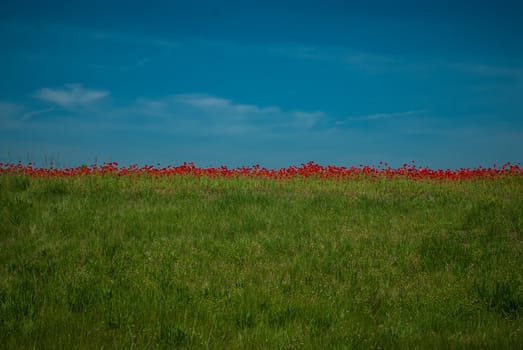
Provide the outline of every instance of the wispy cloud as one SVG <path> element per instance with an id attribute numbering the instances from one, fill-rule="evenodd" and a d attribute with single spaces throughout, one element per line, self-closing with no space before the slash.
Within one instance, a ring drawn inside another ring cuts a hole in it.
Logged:
<path id="1" fill-rule="evenodd" d="M 99 40 L 115 42 L 125 44 L 138 45 L 142 45 L 158 47 L 165 48 L 175 48 L 179 46 L 178 42 L 157 37 L 151 37 L 139 35 L 132 34 L 128 34 L 113 32 L 94 32 L 90 35 L 93 40 Z"/>
<path id="2" fill-rule="evenodd" d="M 497 77 L 514 78 L 519 79 L 523 78 L 523 67 L 517 66 L 508 66 L 488 64 L 474 63 L 450 63 L 446 64 L 449 68 L 464 72 L 482 76 Z"/>
<path id="3" fill-rule="evenodd" d="M 229 108 L 234 107 L 230 100 L 207 95 L 199 94 L 184 94 L 176 96 L 176 100 L 191 105 L 202 108 Z"/>
<path id="4" fill-rule="evenodd" d="M 382 113 L 372 114 L 364 117 L 367 120 L 387 119 L 401 117 L 418 115 L 426 111 L 424 110 L 413 110 L 411 111 L 402 112 L 390 113 Z"/>
<path id="5" fill-rule="evenodd" d="M 332 48 L 312 46 L 296 44 L 286 44 L 288 45 L 271 46 L 265 47 L 264 50 L 268 53 L 272 55 L 278 56 L 282 56 L 299 59 L 310 60 L 328 61 L 335 60 L 340 57 L 340 48 Z"/>
<path id="6" fill-rule="evenodd" d="M 391 119 L 395 118 L 413 116 L 417 116 L 422 114 L 426 112 L 426 110 L 411 110 L 402 112 L 382 113 L 378 113 L 365 115 L 355 116 L 350 116 L 344 119 L 346 120 L 353 121 L 370 121 L 386 119 Z"/>
<path id="7" fill-rule="evenodd" d="M 264 48 L 267 53 L 274 56 L 281 56 L 300 60 L 322 62 L 352 67 L 352 68 L 370 73 L 383 72 L 390 69 L 411 69 L 410 63 L 405 58 L 400 56 L 376 52 L 370 52 L 348 47 L 340 46 L 312 46 L 296 44 L 287 44 L 278 46 L 271 46 Z"/>
<path id="8" fill-rule="evenodd" d="M 204 94 L 181 94 L 176 96 L 176 101 L 194 106 L 199 108 L 218 111 L 219 110 L 237 113 L 241 114 L 246 113 L 279 113 L 282 111 L 277 107 L 261 107 L 251 104 L 241 104 L 235 103 L 231 100 Z"/>
<path id="9" fill-rule="evenodd" d="M 28 107 L 18 103 L 8 102 L 0 102 L 0 119 L 4 124 L 4 126 L 11 126 L 20 125 L 25 122 L 33 120 L 35 116 L 53 111 L 54 109 L 53 107 L 41 109 L 32 110 Z"/>
<path id="10" fill-rule="evenodd" d="M 351 47 L 321 45 L 323 46 L 315 46 L 291 43 L 282 45 L 265 47 L 265 52 L 271 55 L 291 58 L 299 60 L 322 62 L 349 66 L 354 69 L 371 73 L 387 73 L 392 71 L 403 72 L 433 72 L 441 70 L 450 70 L 485 77 L 497 77 L 517 79 L 523 79 L 523 66 L 484 63 L 480 61 L 462 62 L 456 59 L 441 60 L 437 58 L 387 53 L 364 51 Z"/>
<path id="11" fill-rule="evenodd" d="M 293 115 L 294 120 L 298 125 L 302 125 L 308 128 L 310 128 L 317 124 L 319 120 L 326 117 L 325 113 L 320 111 L 312 112 L 295 111 L 292 115 Z"/>
<path id="12" fill-rule="evenodd" d="M 55 110 L 55 108 L 51 107 L 50 108 L 46 108 L 32 111 L 27 112 L 23 114 L 21 119 L 25 121 L 27 121 L 33 119 L 35 116 L 51 112 Z"/>
<path id="13" fill-rule="evenodd" d="M 3 101 L 0 104 L 0 120 L 1 126 L 10 128 L 25 127 L 29 125 L 28 123 L 36 122 L 38 118 L 35 117 L 42 114 L 49 113 L 55 110 L 53 107 L 40 109 L 35 109 L 30 107 L 23 104 Z"/>
<path id="14" fill-rule="evenodd" d="M 441 71 L 473 74 L 482 77 L 499 77 L 516 79 L 520 81 L 523 79 L 523 65 L 505 65 L 499 62 L 493 62 L 489 63 L 481 60 L 466 62 L 461 61 L 459 56 L 455 57 L 442 57 L 415 55 L 407 53 L 362 49 L 361 47 L 342 45 L 312 45 L 301 42 L 291 42 L 269 45 L 258 43 L 248 43 L 230 40 L 189 37 L 173 39 L 163 35 L 141 35 L 131 31 L 96 31 L 69 26 L 62 26 L 45 24 L 42 29 L 51 34 L 66 33 L 68 40 L 89 40 L 102 42 L 111 46 L 119 46 L 133 48 L 140 47 L 142 55 L 138 55 L 127 61 L 112 65 L 103 60 L 89 63 L 89 68 L 125 71 L 130 71 L 151 66 L 157 58 L 175 55 L 179 52 L 190 52 L 194 50 L 205 50 L 225 52 L 231 55 L 246 56 L 268 56 L 286 58 L 319 63 L 332 64 L 348 67 L 355 71 L 365 72 L 371 74 L 387 74 L 393 72 L 409 74 L 417 73 L 436 74 Z M 24 28 L 18 30 L 31 31 L 30 27 Z M 35 58 L 35 53 L 31 53 L 31 57 Z M 147 51 L 147 55 L 142 54 Z"/>
<path id="15" fill-rule="evenodd" d="M 66 84 L 64 89 L 42 88 L 34 96 L 45 101 L 54 103 L 58 105 L 66 108 L 87 106 L 100 100 L 108 96 L 110 92 L 103 90 L 96 90 L 86 89 L 80 84 Z"/>

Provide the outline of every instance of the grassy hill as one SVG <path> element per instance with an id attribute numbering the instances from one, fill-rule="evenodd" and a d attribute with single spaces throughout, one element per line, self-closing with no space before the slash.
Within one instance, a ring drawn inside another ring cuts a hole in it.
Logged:
<path id="1" fill-rule="evenodd" d="M 7 349 L 34 348 L 89 349 L 112 348 L 251 348 L 520 348 L 523 337 L 523 180 L 520 176 L 447 182 L 434 180 L 415 181 L 402 178 L 341 180 L 302 178 L 280 180 L 256 178 L 213 178 L 188 176 L 144 177 L 91 176 L 63 178 L 35 178 L 11 174 L 0 176 L 0 344 Z"/>

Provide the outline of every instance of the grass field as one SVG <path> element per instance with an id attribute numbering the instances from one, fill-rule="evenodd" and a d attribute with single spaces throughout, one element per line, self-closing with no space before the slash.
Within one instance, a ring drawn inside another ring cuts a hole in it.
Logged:
<path id="1" fill-rule="evenodd" d="M 278 180 L 250 178 L 213 178 L 186 176 L 153 177 L 147 176 L 95 176 L 60 178 L 34 178 L 11 174 L 0 177 L 0 348 L 12 349 L 205 348 L 215 349 L 456 348 L 522 348 L 523 331 L 523 178 L 516 176 L 490 180 L 444 181 L 414 181 L 400 178 L 345 181 L 308 178 Z"/>

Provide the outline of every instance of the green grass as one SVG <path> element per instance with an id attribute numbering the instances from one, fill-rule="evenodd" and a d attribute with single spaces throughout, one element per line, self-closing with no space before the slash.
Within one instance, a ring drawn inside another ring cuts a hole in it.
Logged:
<path id="1" fill-rule="evenodd" d="M 368 348 L 522 348 L 523 327 L 523 179 L 514 177 L 489 181 L 452 182 L 415 182 L 403 179 L 347 182 L 309 179 L 284 180 L 242 179 L 103 177 L 39 179 L 12 175 L 0 176 L 0 348 L 10 349 L 207 348 L 215 349 Z"/>

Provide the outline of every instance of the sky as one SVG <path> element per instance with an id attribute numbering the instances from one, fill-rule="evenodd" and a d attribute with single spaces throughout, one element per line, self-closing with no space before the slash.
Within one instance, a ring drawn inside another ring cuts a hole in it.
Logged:
<path id="1" fill-rule="evenodd" d="M 382 161 L 396 167 L 414 160 L 418 165 L 442 169 L 485 166 L 507 162 L 523 164 L 523 1 L 393 1 L 379 0 L 357 1 L 252 1 L 176 1 L 77 1 L 3 0 L 0 9 L 0 162 L 32 162 L 42 166 L 69 166 L 116 161 L 122 164 L 177 165 L 186 161 L 203 167 L 225 165 L 231 167 L 256 164 L 274 169 L 309 162 L 342 166 L 375 165 Z"/>

